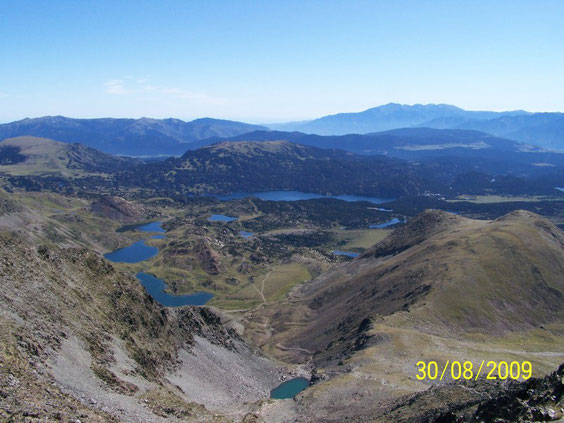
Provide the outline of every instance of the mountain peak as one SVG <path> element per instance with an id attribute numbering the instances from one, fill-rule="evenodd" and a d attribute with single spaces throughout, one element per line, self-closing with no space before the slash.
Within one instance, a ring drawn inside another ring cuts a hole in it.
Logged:
<path id="1" fill-rule="evenodd" d="M 456 106 L 444 103 L 437 103 L 439 104 L 431 103 L 424 104 L 418 103 L 412 105 L 400 103 L 391 102 L 386 104 L 378 106 L 373 107 L 366 110 L 382 110 L 386 109 L 391 110 L 398 110 L 423 109 L 440 109 L 454 111 L 463 111 L 465 110 Z"/>
<path id="2" fill-rule="evenodd" d="M 378 257 L 397 254 L 426 240 L 431 236 L 447 230 L 463 222 L 469 220 L 462 217 L 441 210 L 429 209 L 424 211 L 412 219 L 405 225 L 396 229 L 386 238 L 381 242 L 375 245 L 370 249 L 364 253 L 363 257 Z"/>
<path id="3" fill-rule="evenodd" d="M 418 104 L 408 105 L 393 102 L 354 113 L 342 113 L 326 116 L 306 122 L 299 122 L 270 126 L 274 129 L 295 130 L 311 134 L 329 135 L 362 134 L 385 131 L 393 129 L 412 127 L 430 127 L 442 129 L 475 129 L 471 127 L 458 127 L 466 124 L 493 120 L 504 117 L 519 118 L 530 115 L 525 112 L 514 111 L 506 112 L 478 111 L 468 111 L 453 105 L 441 103 L 437 104 Z M 484 130 L 500 137 L 505 135 Z"/>

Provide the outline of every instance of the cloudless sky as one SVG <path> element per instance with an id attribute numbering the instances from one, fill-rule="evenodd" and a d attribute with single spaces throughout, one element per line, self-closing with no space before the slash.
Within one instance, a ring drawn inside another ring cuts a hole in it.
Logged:
<path id="1" fill-rule="evenodd" d="M 359 111 L 386 103 L 447 103 L 474 110 L 497 110 L 564 111 L 564 0 L 448 0 L 297 1 L 199 0 L 78 0 L 1 0 L 0 5 L 0 122 L 46 115 L 62 115 L 74 117 L 174 117 L 187 120 L 207 116 L 261 123 L 307 119 L 340 112 Z"/>

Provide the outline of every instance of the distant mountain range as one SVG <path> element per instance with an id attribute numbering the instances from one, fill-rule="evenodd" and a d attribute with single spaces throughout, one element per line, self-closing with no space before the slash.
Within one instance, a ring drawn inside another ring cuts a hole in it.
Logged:
<path id="1" fill-rule="evenodd" d="M 564 113 L 535 113 L 537 114 L 514 116 L 505 116 L 490 120 L 483 121 L 477 120 L 467 120 L 454 125 L 458 128 L 479 130 L 485 132 L 495 135 L 517 140 L 551 149 L 560 150 L 564 150 Z M 440 122 L 431 122 L 431 126 L 440 127 Z"/>
<path id="2" fill-rule="evenodd" d="M 356 113 L 344 113 L 322 117 L 311 121 L 268 125 L 268 127 L 232 121 L 206 118 L 186 122 L 178 119 L 115 119 L 111 118 L 93 119 L 75 119 L 58 116 L 27 119 L 0 125 L 0 140 L 20 136 L 35 136 L 70 143 L 78 142 L 107 153 L 134 156 L 180 155 L 189 149 L 194 149 L 223 140 L 285 140 L 326 148 L 339 148 L 364 154 L 405 151 L 402 157 L 418 156 L 424 153 L 408 154 L 416 150 L 422 151 L 463 149 L 467 151 L 487 148 L 505 151 L 532 150 L 522 143 L 553 150 L 564 150 L 564 113 L 530 113 L 522 110 L 505 112 L 477 111 L 467 111 L 454 106 L 441 104 L 417 105 L 411 106 L 391 103 Z M 321 135 L 330 137 L 313 139 L 312 135 Z M 369 134 L 369 138 L 359 137 Z"/>
<path id="3" fill-rule="evenodd" d="M 298 131 L 310 134 L 327 135 L 362 134 L 409 127 L 426 127 L 440 129 L 471 129 L 552 149 L 564 149 L 564 113 L 530 113 L 522 110 L 503 112 L 479 111 L 467 111 L 451 105 L 440 104 L 416 105 L 411 106 L 391 103 L 383 106 L 376 107 L 357 113 L 342 113 L 323 117 L 310 121 L 268 125 L 272 129 L 287 131 Z"/>
<path id="4" fill-rule="evenodd" d="M 425 105 L 417 104 L 412 106 L 394 103 L 391 103 L 355 113 L 341 113 L 322 117 L 314 120 L 302 122 L 293 122 L 268 126 L 273 129 L 292 130 L 323 135 L 339 135 L 353 133 L 362 134 L 372 132 L 378 132 L 392 129 L 416 126 L 426 126 L 425 124 L 434 120 L 443 119 L 473 119 L 486 120 L 508 115 L 510 116 L 528 114 L 524 111 L 503 112 L 475 111 L 467 111 L 452 105 L 440 104 L 431 104 Z"/>
<path id="5" fill-rule="evenodd" d="M 135 156 L 178 155 L 183 153 L 188 149 L 186 144 L 195 141 L 212 137 L 229 137 L 252 131 L 267 128 L 260 126 L 231 121 L 207 118 L 199 119 L 189 122 L 176 119 L 115 119 L 111 118 L 95 119 L 76 119 L 59 116 L 27 119 L 0 125 L 0 140 L 20 136 L 33 136 L 53 139 L 64 142 L 73 143 L 77 142 L 107 153 Z"/>

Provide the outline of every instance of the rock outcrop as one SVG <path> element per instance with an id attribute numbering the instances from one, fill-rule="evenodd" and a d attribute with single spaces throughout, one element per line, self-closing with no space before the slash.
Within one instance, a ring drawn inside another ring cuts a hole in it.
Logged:
<path id="1" fill-rule="evenodd" d="M 112 196 L 100 196 L 91 203 L 90 210 L 94 213 L 110 219 L 125 223 L 137 222 L 143 218 L 145 211 L 143 207 L 137 204 L 128 201 L 120 197 Z"/>

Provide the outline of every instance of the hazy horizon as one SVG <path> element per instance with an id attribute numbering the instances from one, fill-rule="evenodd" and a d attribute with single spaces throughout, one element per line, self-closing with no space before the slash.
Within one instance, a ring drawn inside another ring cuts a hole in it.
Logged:
<path id="1" fill-rule="evenodd" d="M 519 111 L 531 113 L 564 113 L 558 110 L 540 110 L 536 111 L 521 109 L 504 110 L 502 109 L 491 109 L 487 110 L 483 109 L 468 109 L 454 104 L 440 103 L 419 103 L 407 104 L 395 102 L 380 104 L 367 109 L 359 110 L 340 111 L 326 115 L 321 115 L 306 119 L 287 120 L 281 119 L 274 119 L 267 122 L 263 121 L 241 120 L 232 119 L 213 116 L 201 116 L 185 119 L 174 116 L 159 117 L 149 116 L 95 116 L 77 116 L 57 114 L 58 115 L 27 116 L 20 119 L 0 122 L 0 124 L 9 123 L 26 119 L 32 119 L 50 117 L 62 117 L 76 119 L 141 119 L 143 118 L 160 120 L 169 118 L 182 120 L 187 122 L 195 120 L 208 118 L 224 120 L 229 120 L 258 125 L 263 125 L 307 121 L 314 120 L 325 116 L 344 113 L 359 113 L 371 109 L 387 105 L 391 103 L 398 104 L 403 106 L 430 105 L 445 105 L 458 107 L 467 111 L 475 111 L 479 112 L 483 111 L 502 112 L 515 112 Z"/>

